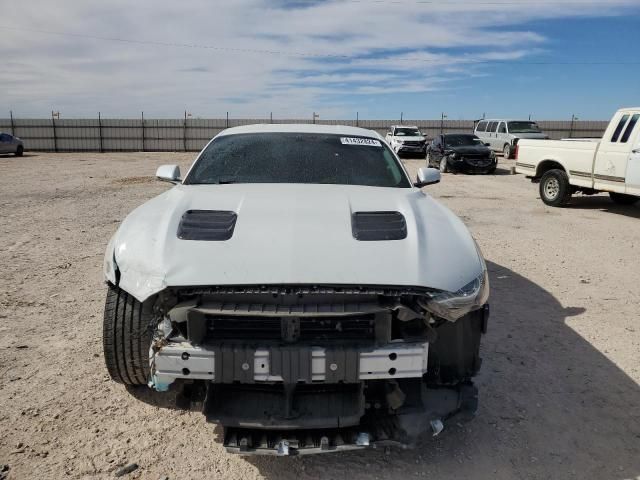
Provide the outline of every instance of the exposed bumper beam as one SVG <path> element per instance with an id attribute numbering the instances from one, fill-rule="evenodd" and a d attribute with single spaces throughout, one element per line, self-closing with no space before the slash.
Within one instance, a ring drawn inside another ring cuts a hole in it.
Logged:
<path id="1" fill-rule="evenodd" d="M 164 391 L 177 379 L 186 379 L 215 381 L 220 372 L 216 372 L 216 352 L 214 347 L 196 346 L 186 342 L 167 344 L 150 357 L 152 377 L 149 385 L 160 391 Z M 392 343 L 382 347 L 358 351 L 358 380 L 367 380 L 403 378 L 419 378 L 427 371 L 428 343 Z M 253 371 L 253 382 L 283 382 L 282 376 L 273 373 L 270 350 L 266 348 L 259 348 L 253 351 L 252 359 L 247 359 L 237 366 L 244 371 Z M 329 356 L 329 365 L 327 365 L 328 354 L 326 349 L 321 347 L 311 347 L 311 382 L 323 382 L 332 376 L 327 370 L 333 371 L 345 367 L 334 363 Z"/>

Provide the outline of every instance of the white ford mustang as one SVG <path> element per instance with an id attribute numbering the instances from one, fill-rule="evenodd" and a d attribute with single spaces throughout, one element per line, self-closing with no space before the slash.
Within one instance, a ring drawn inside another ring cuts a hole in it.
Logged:
<path id="1" fill-rule="evenodd" d="M 231 452 L 287 455 L 362 448 L 384 442 L 411 445 L 424 431 L 441 432 L 445 420 L 472 416 L 477 407 L 477 391 L 471 380 L 480 367 L 479 344 L 488 322 L 488 275 L 482 255 L 462 221 L 420 189 L 441 179 L 437 170 L 421 168 L 414 183 L 397 157 L 376 132 L 352 127 L 307 125 L 257 125 L 226 129 L 205 146 L 183 180 L 177 166 L 160 166 L 157 177 L 177 185 L 128 214 L 109 243 L 103 268 L 108 286 L 104 322 L 104 356 L 112 379 L 130 385 L 148 385 L 158 391 L 178 389 L 185 404 L 202 404 L 207 419 L 225 427 L 224 444 Z"/>

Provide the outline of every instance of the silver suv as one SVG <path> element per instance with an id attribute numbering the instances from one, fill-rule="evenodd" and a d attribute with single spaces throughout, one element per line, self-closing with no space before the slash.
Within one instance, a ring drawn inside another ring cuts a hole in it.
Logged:
<path id="1" fill-rule="evenodd" d="M 503 153 L 505 158 L 512 158 L 515 152 L 515 148 L 519 139 L 548 139 L 549 137 L 541 131 L 536 122 L 528 120 L 507 120 L 501 119 L 490 120 L 483 120 L 477 123 L 474 133 L 478 137 L 494 151 Z"/>
<path id="2" fill-rule="evenodd" d="M 4 132 L 0 132 L 0 154 L 13 153 L 17 156 L 22 156 L 24 151 L 24 145 L 23 141 L 19 138 Z"/>

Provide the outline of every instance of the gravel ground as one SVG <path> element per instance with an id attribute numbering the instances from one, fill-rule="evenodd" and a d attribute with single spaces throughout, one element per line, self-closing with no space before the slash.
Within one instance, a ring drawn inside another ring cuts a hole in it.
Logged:
<path id="1" fill-rule="evenodd" d="M 482 396 L 477 419 L 466 425 L 453 425 L 417 450 L 383 452 L 378 450 L 300 458 L 239 457 L 226 454 L 220 444 L 221 429 L 206 423 L 201 414 L 170 409 L 170 399 L 135 395 L 108 379 L 102 358 L 101 333 L 105 290 L 101 270 L 103 252 L 109 238 L 128 211 L 169 187 L 151 177 L 160 163 L 178 163 L 185 170 L 194 154 L 170 153 L 102 154 L 32 154 L 23 157 L 1 156 L 0 215 L 0 463 L 5 466 L 0 478 L 112 478 L 120 467 L 136 462 L 138 468 L 122 478 L 160 479 L 211 478 L 276 479 L 331 478 L 368 479 L 405 477 L 497 479 L 527 478 L 626 479 L 640 476 L 640 207 L 617 207 L 605 196 L 577 198 L 569 209 L 551 209 L 538 199 L 537 188 L 520 175 L 508 175 L 504 166 L 493 176 L 444 175 L 442 183 L 426 189 L 464 219 L 478 241 L 488 261 L 492 285 L 492 319 L 482 347 L 484 363 L 477 381 Z M 422 162 L 407 160 L 412 173 Z"/>

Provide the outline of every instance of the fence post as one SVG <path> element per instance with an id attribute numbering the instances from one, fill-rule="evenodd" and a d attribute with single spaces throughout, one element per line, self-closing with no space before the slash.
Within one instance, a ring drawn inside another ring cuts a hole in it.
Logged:
<path id="1" fill-rule="evenodd" d="M 10 116 L 11 134 L 13 136 L 15 136 L 15 129 L 14 120 L 11 109 L 10 112 Z"/>
<path id="2" fill-rule="evenodd" d="M 99 138 L 100 152 L 102 153 L 104 152 L 103 145 L 102 125 L 101 122 L 101 114 L 102 113 L 98 112 L 98 118 L 99 134 Z"/>
<path id="3" fill-rule="evenodd" d="M 230 127 L 229 126 L 229 112 L 226 112 L 226 128 Z"/>
<path id="4" fill-rule="evenodd" d="M 579 118 L 574 115 L 576 114 L 572 114 L 571 123 L 570 125 L 569 138 L 572 138 L 574 127 L 575 120 L 576 120 Z"/>
<path id="5" fill-rule="evenodd" d="M 272 125 L 273 121 L 273 115 L 271 111 L 270 113 L 270 122 Z"/>
<path id="6" fill-rule="evenodd" d="M 359 124 L 359 112 L 356 112 L 356 125 L 358 128 Z"/>
<path id="7" fill-rule="evenodd" d="M 442 112 L 441 117 L 441 129 L 440 133 L 443 134 L 444 132 L 444 121 L 447 117 L 444 112 Z"/>
<path id="8" fill-rule="evenodd" d="M 145 152 L 145 129 L 144 116 L 144 112 L 142 112 L 141 117 L 141 125 L 142 147 L 142 151 Z"/>
<path id="9" fill-rule="evenodd" d="M 187 150 L 187 132 L 186 134 L 187 128 L 187 112 L 185 109 L 184 115 L 183 134 L 183 146 L 185 153 Z"/>
<path id="10" fill-rule="evenodd" d="M 57 139 L 56 125 L 55 123 L 54 112 L 52 109 L 51 114 L 52 126 L 53 130 L 54 150 L 56 152 L 58 152 Z"/>

